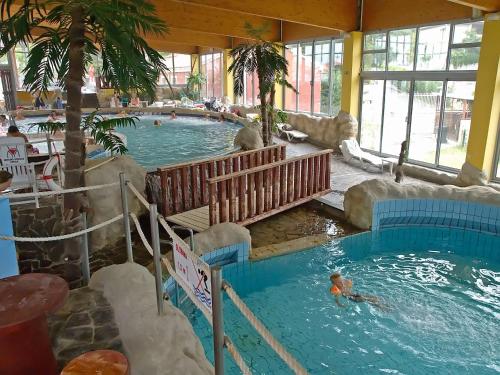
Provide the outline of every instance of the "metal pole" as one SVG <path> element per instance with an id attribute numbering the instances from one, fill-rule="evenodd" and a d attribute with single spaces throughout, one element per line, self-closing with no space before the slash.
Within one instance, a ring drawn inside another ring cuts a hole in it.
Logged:
<path id="1" fill-rule="evenodd" d="M 51 134 L 47 133 L 46 134 L 47 145 L 49 158 L 52 158 L 53 154 L 52 156 L 52 147 L 51 142 L 50 135 Z"/>
<path id="2" fill-rule="evenodd" d="M 150 213 L 151 239 L 153 250 L 154 265 L 156 286 L 157 303 L 158 311 L 158 315 L 163 315 L 163 297 L 162 274 L 161 262 L 160 257 L 160 243 L 159 234 L 157 206 L 156 204 L 150 204 L 149 209 Z"/>
<path id="3" fill-rule="evenodd" d="M 177 282 L 175 282 L 175 306 L 179 308 L 180 307 L 180 303 L 179 298 L 180 298 L 179 293 L 179 287 Z"/>
<path id="4" fill-rule="evenodd" d="M 88 233 L 84 233 L 82 236 L 82 263 L 81 265 L 83 277 L 86 285 L 88 285 L 90 278 L 89 254 L 88 245 Z M 84 211 L 81 215 L 81 220 L 83 229 L 87 229 L 87 223 L 86 214 Z"/>
<path id="5" fill-rule="evenodd" d="M 125 181 L 125 176 L 123 172 L 119 173 L 120 182 L 120 186 L 122 202 L 123 216 L 123 222 L 126 241 L 127 253 L 127 259 L 129 262 L 133 262 L 133 257 L 131 236 L 130 225 L 129 210 L 128 203 L 127 186 L 126 188 L 127 181 Z"/>
<path id="6" fill-rule="evenodd" d="M 221 267 L 216 266 L 211 269 L 211 281 L 212 303 L 212 317 L 213 329 L 214 351 L 215 375 L 224 375 L 224 330 L 223 317 L 222 294 L 222 282 Z"/>

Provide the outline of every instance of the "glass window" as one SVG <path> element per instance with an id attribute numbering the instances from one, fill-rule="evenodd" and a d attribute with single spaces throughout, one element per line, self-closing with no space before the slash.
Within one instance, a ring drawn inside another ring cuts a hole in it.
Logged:
<path id="1" fill-rule="evenodd" d="M 365 35 L 364 42 L 364 49 L 365 51 L 372 50 L 378 50 L 385 49 L 386 47 L 386 33 L 378 33 L 376 34 L 369 34 Z"/>
<path id="2" fill-rule="evenodd" d="M 187 79 L 191 72 L 191 55 L 187 54 L 174 54 L 174 80 L 175 84 L 179 85 L 183 85 L 187 83 Z"/>
<path id="3" fill-rule="evenodd" d="M 440 118 L 443 81 L 415 81 L 412 114 L 411 128 L 409 150 L 409 158 L 415 160 L 427 163 L 434 164 L 435 160 Z"/>
<path id="4" fill-rule="evenodd" d="M 386 54 L 387 53 L 384 52 L 380 53 L 370 53 L 364 54 L 363 59 L 363 70 L 366 71 L 385 71 L 386 69 Z"/>
<path id="5" fill-rule="evenodd" d="M 207 55 L 201 55 L 200 60 L 200 71 L 206 79 L 204 84 L 202 84 L 202 85 L 201 94 L 200 92 L 201 97 L 207 97 L 207 86 L 208 78 L 207 71 L 208 73 L 207 66 Z"/>
<path id="6" fill-rule="evenodd" d="M 362 86 L 362 106 L 360 143 L 361 147 L 379 152 L 380 144 L 381 129 L 384 86 L 384 80 L 364 80 Z"/>
<path id="7" fill-rule="evenodd" d="M 222 67 L 222 54 L 220 53 L 216 53 L 214 54 L 213 55 L 213 96 L 220 98 L 223 96 L 222 85 L 222 77 L 221 73 Z"/>
<path id="8" fill-rule="evenodd" d="M 299 68 L 298 85 L 299 96 L 298 105 L 298 111 L 311 112 L 312 79 L 313 79 L 312 72 L 312 65 L 313 61 L 312 56 L 312 50 L 313 48 L 312 43 L 307 43 L 305 44 L 301 44 L 299 50 L 299 63 L 298 70 Z"/>
<path id="9" fill-rule="evenodd" d="M 408 109 L 410 94 L 410 81 L 388 80 L 386 83 L 386 88 L 384 110 L 383 130 L 382 135 L 382 152 L 388 154 L 396 156 L 400 155 L 401 144 L 407 137 Z"/>
<path id="10" fill-rule="evenodd" d="M 389 37 L 388 70 L 403 71 L 413 70 L 414 60 L 415 41 L 416 35 L 416 29 L 405 29 L 403 30 L 396 30 L 389 32 Z"/>
<path id="11" fill-rule="evenodd" d="M 483 21 L 477 21 L 479 22 L 474 22 L 454 25 L 454 29 L 453 40 L 453 44 L 474 43 L 480 43 L 482 38 L 483 29 L 484 23 Z"/>
<path id="12" fill-rule="evenodd" d="M 315 113 L 328 114 L 329 109 L 330 93 L 329 76 L 330 78 L 330 54 L 331 40 L 326 41 L 316 42 L 314 48 L 314 64 L 313 105 L 313 112 Z"/>
<path id="13" fill-rule="evenodd" d="M 331 115 L 336 116 L 340 110 L 341 105 L 342 87 L 342 76 L 343 54 L 343 40 L 333 40 L 333 60 L 331 66 L 332 71 L 331 74 L 331 89 L 330 93 L 331 109 Z"/>
<path id="14" fill-rule="evenodd" d="M 479 57 L 480 51 L 480 47 L 474 47 L 470 48 L 455 48 L 451 49 L 450 60 L 450 70 L 477 70 L 478 66 Z"/>
<path id="15" fill-rule="evenodd" d="M 160 76 L 159 79 L 159 84 L 162 85 L 168 85 L 167 80 L 167 78 L 171 85 L 175 84 L 174 79 L 173 54 L 168 52 L 162 52 L 160 53 L 168 69 L 166 73 L 166 79 L 164 76 Z"/>
<path id="16" fill-rule="evenodd" d="M 455 81 L 449 81 L 447 84 L 447 89 L 445 107 L 441 137 L 439 164 L 443 166 L 460 169 L 465 161 L 467 145 L 469 135 L 471 119 L 471 112 L 474 99 L 475 82 Z"/>
<path id="17" fill-rule="evenodd" d="M 297 75 L 298 53 L 298 45 L 295 44 L 286 46 L 285 51 L 285 57 L 288 63 L 288 73 L 287 80 L 293 87 L 297 89 Z M 286 87 L 285 92 L 284 107 L 286 110 L 297 111 L 296 93 L 292 90 Z"/>
<path id="18" fill-rule="evenodd" d="M 419 33 L 417 51 L 417 70 L 442 70 L 446 69 L 446 63 L 448 50 L 450 27 L 449 23 L 445 25 L 427 27 L 423 27 L 419 29 Z"/>
<path id="19" fill-rule="evenodd" d="M 19 44 L 15 47 L 14 56 L 15 54 L 15 59 L 17 82 L 18 82 L 17 87 L 19 88 L 24 87 L 24 75 L 23 70 L 26 68 L 28 59 L 29 47 L 21 44 Z"/>

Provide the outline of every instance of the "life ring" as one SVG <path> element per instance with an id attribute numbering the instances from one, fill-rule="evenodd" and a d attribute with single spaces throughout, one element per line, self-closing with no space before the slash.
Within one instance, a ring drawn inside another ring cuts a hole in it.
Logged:
<path id="1" fill-rule="evenodd" d="M 62 187 L 55 182 L 53 178 L 54 167 L 55 168 L 59 167 L 60 176 L 61 180 L 63 179 L 62 170 L 62 165 L 64 162 L 64 156 L 60 154 L 55 154 L 44 166 L 42 175 L 42 179 L 46 184 L 48 189 L 53 191 L 62 190 Z"/>

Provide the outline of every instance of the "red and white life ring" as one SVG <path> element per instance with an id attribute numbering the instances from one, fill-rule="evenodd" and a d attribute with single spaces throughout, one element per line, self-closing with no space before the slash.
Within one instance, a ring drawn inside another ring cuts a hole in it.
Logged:
<path id="1" fill-rule="evenodd" d="M 48 161 L 44 166 L 43 170 L 42 179 L 45 184 L 46 184 L 48 189 L 53 191 L 62 190 L 62 187 L 55 182 L 53 178 L 54 168 L 58 171 L 60 178 L 60 182 L 61 184 L 64 178 L 63 174 L 64 155 L 59 154 L 55 154 Z"/>

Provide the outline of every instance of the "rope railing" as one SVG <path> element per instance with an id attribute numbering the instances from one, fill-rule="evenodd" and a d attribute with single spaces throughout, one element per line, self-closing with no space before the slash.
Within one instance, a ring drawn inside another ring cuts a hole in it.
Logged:
<path id="1" fill-rule="evenodd" d="M 244 360 L 229 337 L 225 335 L 224 340 L 224 344 L 228 351 L 229 352 L 244 375 L 251 375 L 252 373 L 250 369 L 246 364 Z"/>
<path id="2" fill-rule="evenodd" d="M 127 181 L 126 186 L 133 192 L 136 197 L 149 212 L 149 206 L 150 204 L 130 181 Z"/>
<path id="3" fill-rule="evenodd" d="M 102 189 L 120 185 L 117 181 L 116 183 L 112 183 L 92 186 L 66 189 L 50 191 L 33 193 L 12 193 L 1 195 L 2 198 L 28 198 L 41 197 L 55 195 L 74 193 L 85 191 L 89 191 Z"/>
<path id="4" fill-rule="evenodd" d="M 0 235 L 0 240 L 10 240 L 18 242 L 46 242 L 64 240 L 71 238 L 77 237 L 82 235 L 104 227 L 123 218 L 123 214 L 120 214 L 112 218 L 89 228 L 68 234 L 56 236 L 44 237 L 26 237 L 8 236 Z"/>
<path id="5" fill-rule="evenodd" d="M 298 362 L 272 335 L 269 331 L 257 318 L 243 301 L 239 297 L 231 286 L 231 285 L 224 281 L 223 284 L 223 289 L 231 300 L 243 315 L 270 346 L 283 360 L 296 374 L 305 375 L 308 373 Z"/>

